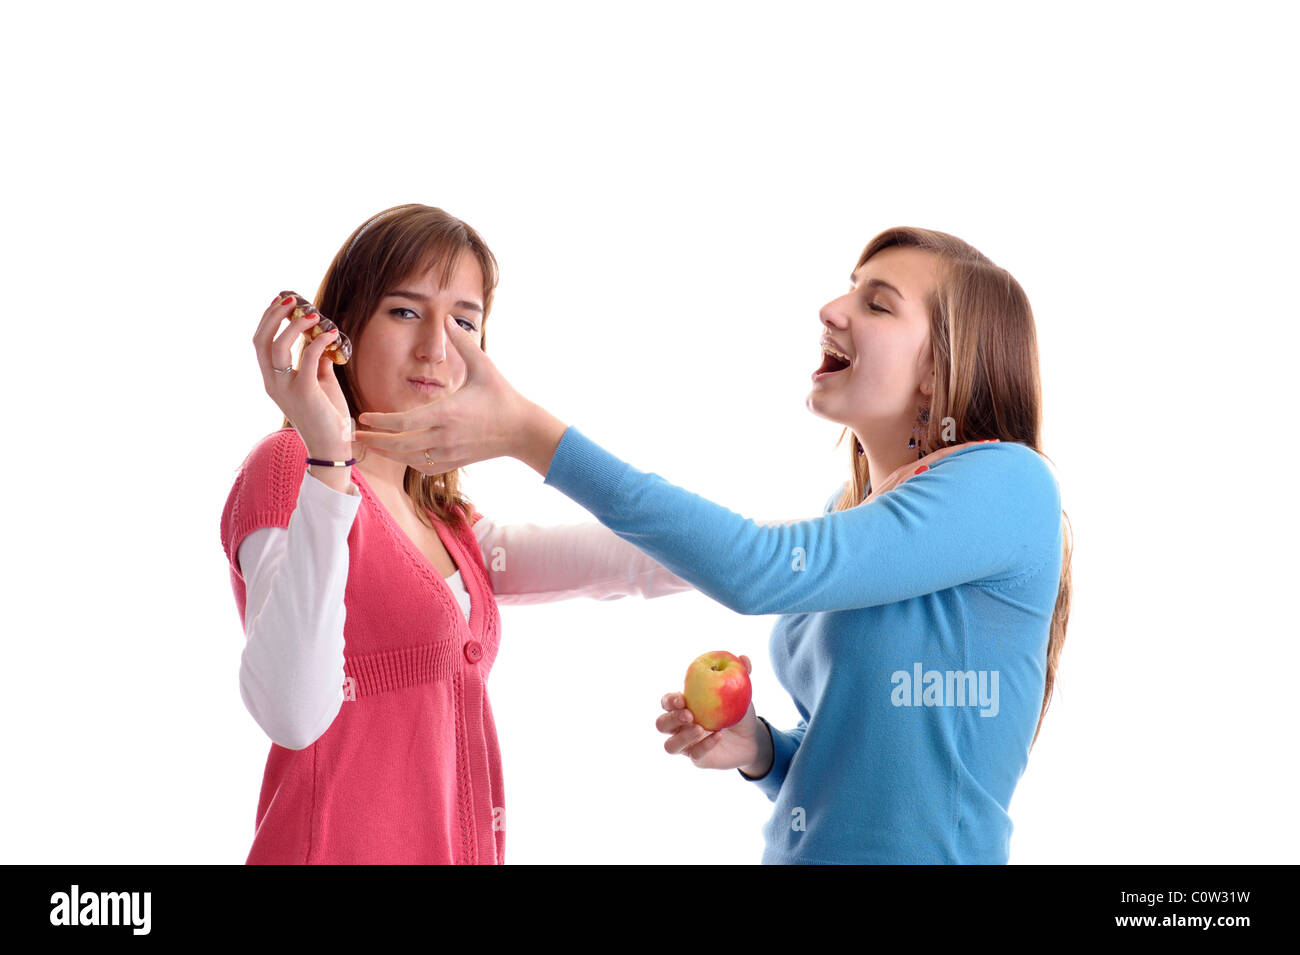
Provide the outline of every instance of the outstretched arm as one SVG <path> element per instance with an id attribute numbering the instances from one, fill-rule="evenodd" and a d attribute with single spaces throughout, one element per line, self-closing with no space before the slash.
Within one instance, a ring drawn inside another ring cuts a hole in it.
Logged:
<path id="1" fill-rule="evenodd" d="M 503 605 L 531 604 L 583 597 L 600 600 L 610 600 L 630 596 L 649 598 L 690 590 L 692 586 L 599 523 L 546 526 L 527 524 L 500 525 L 483 516 L 473 525 L 496 600 Z"/>
<path id="2" fill-rule="evenodd" d="M 591 512 L 601 522 L 703 592 L 739 613 L 756 614 L 834 611 L 892 603 L 973 581 L 1001 581 L 1031 571 L 1050 555 L 1060 522 L 1059 492 L 1050 471 L 1033 450 L 1015 443 L 982 444 L 950 454 L 926 471 L 866 505 L 790 524 L 764 526 L 621 461 L 573 428 L 567 429 L 557 447 L 545 480 Z"/>

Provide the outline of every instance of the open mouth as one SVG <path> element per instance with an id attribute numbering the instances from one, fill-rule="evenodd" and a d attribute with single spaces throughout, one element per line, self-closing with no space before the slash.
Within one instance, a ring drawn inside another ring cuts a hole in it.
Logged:
<path id="1" fill-rule="evenodd" d="M 835 372 L 843 370 L 849 366 L 849 361 L 831 353 L 827 352 L 824 356 L 822 364 L 817 370 L 818 374 Z"/>
<path id="2" fill-rule="evenodd" d="M 850 361 L 849 357 L 824 341 L 822 345 L 823 353 L 823 362 L 814 374 L 816 376 L 842 371 L 850 366 Z"/>

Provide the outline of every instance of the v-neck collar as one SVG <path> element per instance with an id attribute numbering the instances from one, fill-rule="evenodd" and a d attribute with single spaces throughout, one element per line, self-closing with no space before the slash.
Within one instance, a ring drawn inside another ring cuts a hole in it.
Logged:
<path id="1" fill-rule="evenodd" d="M 460 603 L 448 582 L 393 517 L 358 468 L 352 467 L 352 477 L 364 496 L 368 497 L 391 535 L 417 565 L 426 569 L 429 576 L 436 580 L 436 586 L 441 586 L 457 611 L 454 615 L 459 625 L 463 625 L 476 640 L 480 638 L 483 615 L 482 600 L 465 569 L 468 558 L 457 534 L 426 510 L 436 532 L 452 558 L 471 597 L 469 621 L 459 611 Z"/>

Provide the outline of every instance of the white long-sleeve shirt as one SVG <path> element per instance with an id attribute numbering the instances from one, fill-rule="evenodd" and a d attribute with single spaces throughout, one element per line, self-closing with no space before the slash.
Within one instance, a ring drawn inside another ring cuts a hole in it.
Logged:
<path id="1" fill-rule="evenodd" d="M 246 584 L 245 645 L 240 668 L 240 693 L 250 714 L 274 742 L 289 749 L 303 749 L 315 742 L 332 724 L 344 700 L 345 593 L 349 556 L 347 538 L 363 498 L 353 483 L 345 493 L 334 490 L 307 471 L 288 528 L 264 527 L 249 533 L 238 547 L 239 568 Z M 483 517 L 473 525 L 496 600 L 503 605 L 536 603 L 580 597 L 607 600 L 633 595 L 650 598 L 691 589 L 690 585 L 597 522 L 543 528 L 532 524 L 499 526 Z M 469 596 L 458 571 L 446 579 L 469 618 Z"/>

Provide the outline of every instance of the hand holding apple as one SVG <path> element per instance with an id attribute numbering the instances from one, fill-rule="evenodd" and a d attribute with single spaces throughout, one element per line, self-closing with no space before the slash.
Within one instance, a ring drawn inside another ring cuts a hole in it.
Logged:
<path id="1" fill-rule="evenodd" d="M 667 753 L 687 755 L 699 768 L 728 769 L 741 769 L 753 776 L 762 776 L 771 764 L 771 745 L 766 730 L 757 718 L 751 701 L 746 697 L 746 709 L 737 723 L 719 731 L 710 731 L 700 724 L 695 713 L 687 707 L 685 695 L 671 691 L 662 697 L 661 704 L 664 711 L 656 720 L 656 729 L 670 736 L 663 746 Z M 736 660 L 742 664 L 747 683 L 752 666 L 748 658 L 742 655 Z"/>

